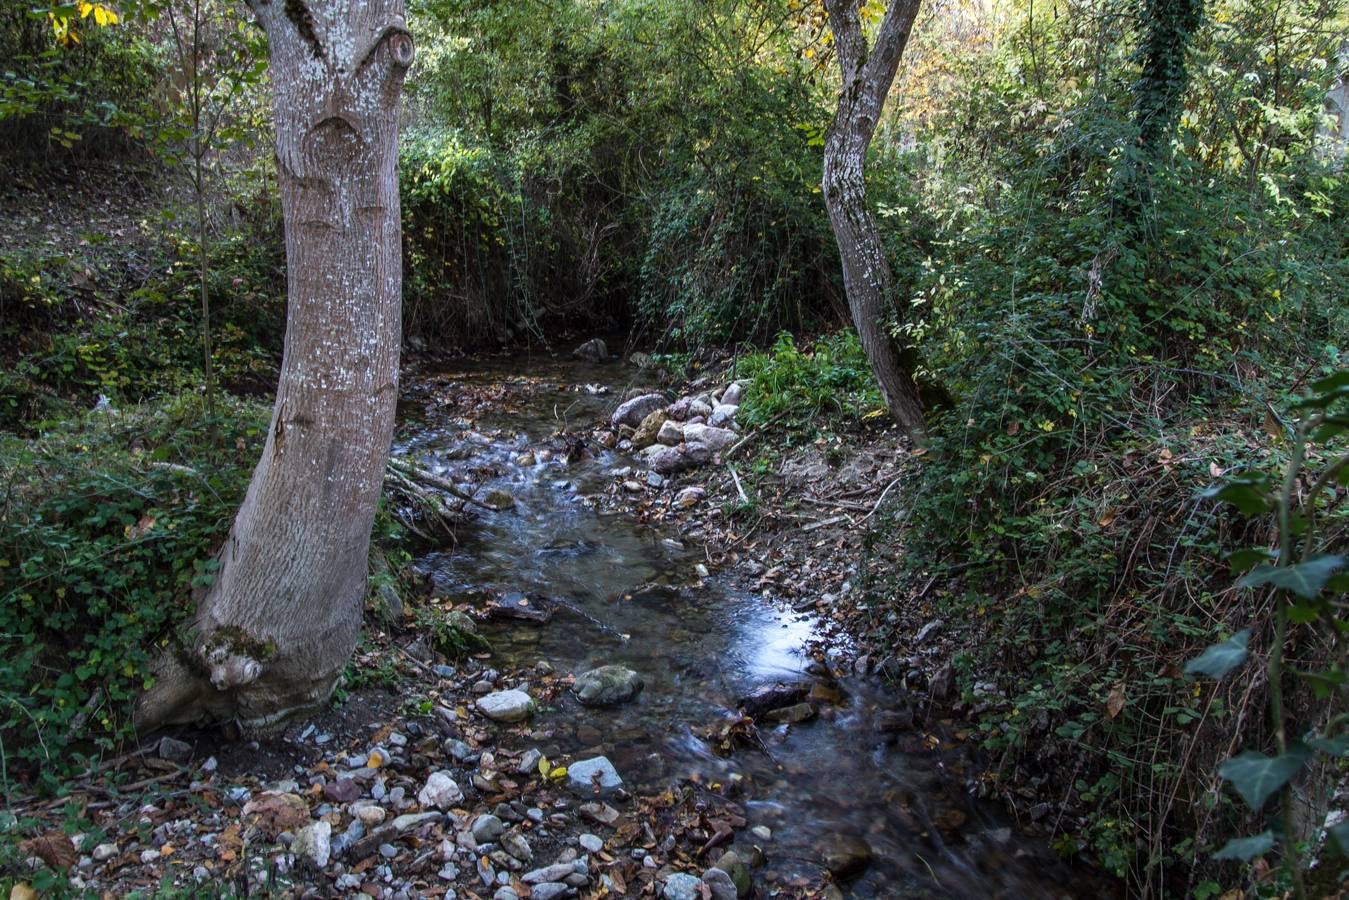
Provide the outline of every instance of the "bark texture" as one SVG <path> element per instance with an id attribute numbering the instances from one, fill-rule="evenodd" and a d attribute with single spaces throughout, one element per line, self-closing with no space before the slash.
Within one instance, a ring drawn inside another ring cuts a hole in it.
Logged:
<path id="1" fill-rule="evenodd" d="M 926 427 L 919 390 L 912 372 L 884 327 L 894 294 L 893 277 L 866 197 L 864 172 L 866 155 L 920 4 L 920 0 L 891 0 L 872 47 L 868 49 L 860 21 L 857 0 L 825 0 L 842 79 L 838 110 L 826 136 L 822 188 L 831 225 L 839 246 L 845 289 L 852 319 L 890 414 L 911 434 L 921 437 Z"/>
<path id="2" fill-rule="evenodd" d="M 401 240 L 396 164 L 400 92 L 414 49 L 404 23 L 404 0 L 249 0 L 269 39 L 279 180 L 285 225 L 288 284 L 287 329 L 278 392 L 263 453 L 221 555 L 214 583 L 198 604 L 193 645 L 186 652 L 165 657 L 156 686 L 138 703 L 137 722 L 145 728 L 202 718 L 233 720 L 250 729 L 265 727 L 326 699 L 357 643 L 366 584 L 369 539 L 394 426 L 401 329 Z"/>

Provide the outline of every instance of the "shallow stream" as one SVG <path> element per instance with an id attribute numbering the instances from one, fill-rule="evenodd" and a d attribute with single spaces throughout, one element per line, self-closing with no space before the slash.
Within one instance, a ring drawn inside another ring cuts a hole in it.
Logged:
<path id="1" fill-rule="evenodd" d="M 395 450 L 459 481 L 487 479 L 482 490 L 504 490 L 517 501 L 513 510 L 481 513 L 458 543 L 427 554 L 416 562 L 444 597 L 467 598 L 518 593 L 557 601 L 556 614 L 548 624 L 506 622 L 489 630 L 501 661 L 528 667 L 543 659 L 563 673 L 616 662 L 640 672 L 646 685 L 636 702 L 601 710 L 581 706 L 570 696 L 538 717 L 557 734 L 557 749 L 581 757 L 605 753 L 634 793 L 657 792 L 676 779 L 746 779 L 745 804 L 750 823 L 772 829 L 767 841 L 746 830 L 736 840 L 760 845 L 767 861 L 754 875 L 760 886 L 820 883 L 825 850 L 864 841 L 872 850 L 871 864 L 842 888 L 854 897 L 1052 897 L 1100 895 L 1098 879 L 1075 883 L 1080 873 L 1057 860 L 1038 838 L 1022 837 L 997 808 L 968 799 L 963 754 L 925 745 L 922 729 L 898 742 L 874 730 L 877 709 L 897 708 L 898 699 L 867 679 L 843 678 L 842 699 L 805 724 L 760 727 L 763 743 L 720 758 L 695 731 L 735 719 L 737 698 L 766 683 L 815 680 L 807 645 L 817 637 L 817 622 L 739 587 L 729 576 L 697 577 L 701 546 L 679 544 L 678 535 L 642 523 L 629 513 L 606 512 L 593 500 L 616 482 L 614 470 L 632 466 L 637 479 L 646 474 L 624 454 L 597 449 L 569 462 L 559 430 L 599 422 L 627 386 L 618 367 L 519 359 L 466 365 L 419 378 L 408 393 Z"/>

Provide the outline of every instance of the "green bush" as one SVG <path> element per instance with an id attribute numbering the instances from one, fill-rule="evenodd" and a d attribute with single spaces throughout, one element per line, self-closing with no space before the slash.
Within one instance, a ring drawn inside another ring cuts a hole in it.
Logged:
<path id="1" fill-rule="evenodd" d="M 777 421 L 797 432 L 811 432 L 826 420 L 852 424 L 885 415 L 883 404 L 856 332 L 846 331 L 819 339 L 806 350 L 799 349 L 791 333 L 779 334 L 770 352 L 753 354 L 737 361 L 735 375 L 751 381 L 743 407 L 742 423 L 751 427 Z"/>
<path id="2" fill-rule="evenodd" d="M 85 756 L 101 753 L 129 735 L 129 703 L 150 681 L 150 663 L 166 646 L 191 609 L 192 590 L 209 585 L 216 564 L 212 558 L 235 513 L 265 435 L 266 413 L 262 407 L 231 400 L 220 403 L 218 421 L 206 420 L 198 398 L 187 397 L 138 408 L 92 412 L 58 425 L 34 439 L 0 438 L 0 468 L 9 487 L 0 530 L 0 631 L 9 649 L 0 667 L 0 735 L 11 770 L 38 772 L 50 784 Z"/>

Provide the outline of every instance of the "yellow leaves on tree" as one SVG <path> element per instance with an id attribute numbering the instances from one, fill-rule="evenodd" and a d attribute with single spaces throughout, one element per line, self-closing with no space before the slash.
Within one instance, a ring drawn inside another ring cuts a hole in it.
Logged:
<path id="1" fill-rule="evenodd" d="M 80 43 L 79 20 L 88 20 L 91 16 L 98 27 L 107 27 L 119 24 L 120 16 L 114 8 L 102 2 L 89 2 L 89 0 L 78 0 L 72 5 L 63 5 L 48 11 L 47 16 L 52 28 L 55 39 L 62 47 Z"/>

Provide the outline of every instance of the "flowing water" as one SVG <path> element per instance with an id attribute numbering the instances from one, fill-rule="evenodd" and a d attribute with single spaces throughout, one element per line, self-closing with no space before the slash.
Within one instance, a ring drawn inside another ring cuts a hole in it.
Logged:
<path id="1" fill-rule="evenodd" d="M 873 850 L 872 863 L 843 889 L 855 897 L 1036 897 L 1099 896 L 1103 882 L 1060 864 L 1037 839 L 1021 837 L 996 809 L 967 799 L 963 756 L 913 747 L 922 731 L 896 746 L 872 728 L 874 709 L 897 700 L 867 679 L 843 679 L 844 700 L 812 723 L 762 729 L 763 746 L 745 746 L 728 758 L 718 757 L 694 731 L 735 719 L 736 698 L 765 683 L 812 679 L 807 644 L 817 637 L 817 622 L 735 587 L 731 578 L 695 576 L 702 549 L 626 513 L 605 512 L 592 499 L 616 482 L 612 470 L 633 464 L 624 454 L 597 450 L 568 463 L 559 430 L 600 421 L 627 385 L 613 383 L 621 370 L 558 360 L 516 360 L 473 363 L 419 379 L 406 399 L 397 451 L 461 481 L 488 479 L 483 489 L 503 489 L 517 500 L 514 510 L 482 513 L 456 544 L 426 554 L 416 562 L 444 597 L 467 598 L 516 593 L 549 597 L 559 604 L 549 624 L 506 623 L 488 632 L 497 654 L 507 663 L 528 666 L 545 659 L 561 673 L 617 662 L 641 673 L 646 687 L 635 702 L 603 710 L 582 707 L 570 696 L 539 719 L 557 734 L 551 749 L 583 756 L 605 753 L 633 792 L 658 792 L 673 780 L 692 777 L 723 782 L 737 774 L 747 780 L 745 807 L 751 823 L 772 829 L 770 841 L 741 837 L 761 846 L 767 858 L 758 883 L 768 871 L 779 885 L 819 878 L 824 847 L 861 837 Z M 532 465 L 521 465 L 522 452 L 536 456 Z"/>

